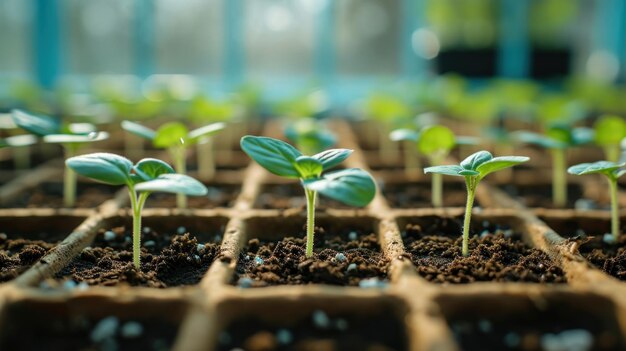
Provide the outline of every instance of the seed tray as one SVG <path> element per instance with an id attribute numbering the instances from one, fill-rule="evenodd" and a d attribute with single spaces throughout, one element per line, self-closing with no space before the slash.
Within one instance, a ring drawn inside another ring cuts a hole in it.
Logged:
<path id="1" fill-rule="evenodd" d="M 571 230 L 561 224 L 568 221 L 579 221 L 586 226 L 606 226 L 609 214 L 599 211 L 529 209 L 487 181 L 479 187 L 472 225 L 479 230 L 492 227 L 521 234 L 520 241 L 546 255 L 554 266 L 561 270 L 566 282 L 554 283 L 480 281 L 469 284 L 433 283 L 418 272 L 407 249 L 406 228 L 427 228 L 443 221 L 456 224 L 463 214 L 463 207 L 427 208 L 400 208 L 393 206 L 382 192 L 364 209 L 326 207 L 318 210 L 318 226 L 330 232 L 344 228 L 375 234 L 376 251 L 386 260 L 385 274 L 377 279 L 361 278 L 356 287 L 343 284 L 275 285 L 260 288 L 250 287 L 234 278 L 244 249 L 253 238 L 276 242 L 286 235 L 299 236 L 304 221 L 303 208 L 262 209 L 256 206 L 262 191 L 277 180 L 255 163 L 250 163 L 230 184 L 240 182 L 240 190 L 232 206 L 204 209 L 177 210 L 165 208 L 146 208 L 143 223 L 169 233 L 183 227 L 208 242 L 218 231 L 221 239 L 215 259 L 197 284 L 161 289 L 121 285 L 97 286 L 67 284 L 56 275 L 95 241 L 98 232 L 129 223 L 127 196 L 123 191 L 97 207 L 82 209 L 0 209 L 0 225 L 9 234 L 22 230 L 23 222 L 48 228 L 54 223 L 65 223 L 69 235 L 17 278 L 0 285 L 0 348 L 19 350 L 45 343 L 52 346 L 61 336 L 76 343 L 76 347 L 103 347 L 112 343 L 123 349 L 221 350 L 237 347 L 286 349 L 298 343 L 321 350 L 348 344 L 341 349 L 363 349 L 372 345 L 401 350 L 538 349 L 572 331 L 580 338 L 591 336 L 593 350 L 621 350 L 626 344 L 626 290 L 624 283 L 590 264 L 576 249 L 577 241 L 566 237 Z M 356 150 L 344 166 L 370 168 L 361 152 L 354 133 L 347 124 L 336 122 L 332 127 L 340 134 L 341 146 Z M 33 172 L 23 179 L 36 184 L 46 179 Z M 141 333 L 128 332 L 128 322 L 140 322 Z M 102 338 L 93 335 L 109 322 L 109 333 Z M 0 192 L 8 198 L 20 192 L 3 186 Z M 393 330 L 392 338 L 385 338 L 385 330 Z M 350 338 L 367 344 L 349 343 Z M 266 130 L 273 131 L 277 128 L 270 124 Z M 391 183 L 402 184 L 397 178 Z"/>

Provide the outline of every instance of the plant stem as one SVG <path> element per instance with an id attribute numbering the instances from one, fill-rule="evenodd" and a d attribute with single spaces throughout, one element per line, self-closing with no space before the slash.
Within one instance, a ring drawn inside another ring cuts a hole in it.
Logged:
<path id="1" fill-rule="evenodd" d="M 170 149 L 171 154 L 175 164 L 175 169 L 177 173 L 185 175 L 186 173 L 186 149 L 182 146 L 177 146 Z M 187 207 L 187 197 L 180 193 L 176 195 L 177 206 L 179 209 L 183 209 Z"/>
<path id="2" fill-rule="evenodd" d="M 605 154 L 608 161 L 617 163 L 619 161 L 620 155 L 620 146 L 618 145 L 610 145 L 605 147 Z"/>
<path id="3" fill-rule="evenodd" d="M 556 148 L 551 150 L 552 155 L 553 169 L 553 182 L 552 186 L 553 196 L 553 202 L 555 206 L 561 208 L 566 206 L 567 200 L 567 190 L 566 167 L 566 156 L 565 149 Z"/>
<path id="4" fill-rule="evenodd" d="M 307 204 L 307 234 L 306 255 L 307 259 L 313 255 L 314 236 L 315 220 L 315 208 L 316 192 L 305 188 L 305 192 Z"/>
<path id="5" fill-rule="evenodd" d="M 214 145 L 212 137 L 207 137 L 198 142 L 196 148 L 197 154 L 198 174 L 199 178 L 208 180 L 213 178 L 215 174 Z"/>
<path id="6" fill-rule="evenodd" d="M 75 205 L 76 195 L 76 173 L 70 168 L 66 164 L 64 172 L 64 207 L 72 207 Z M 76 152 L 76 146 L 73 144 L 64 144 L 65 159 L 75 156 Z"/>
<path id="7" fill-rule="evenodd" d="M 419 174 L 420 169 L 422 168 L 421 166 L 418 151 L 417 153 L 415 142 L 406 140 L 403 143 L 404 154 L 405 164 L 405 173 L 408 177 L 412 177 Z"/>
<path id="8" fill-rule="evenodd" d="M 382 131 L 379 135 L 379 156 L 382 162 L 387 164 L 391 164 L 398 161 L 398 147 L 397 143 L 389 139 L 388 134 L 389 136 L 390 127 L 384 123 L 381 127 Z"/>
<path id="9" fill-rule="evenodd" d="M 465 213 L 463 228 L 462 253 L 463 256 L 468 256 L 469 252 L 469 235 L 471 219 L 472 211 L 476 188 L 478 184 L 478 182 L 475 176 L 465 177 L 466 182 L 467 192 L 467 199 Z"/>
<path id="10" fill-rule="evenodd" d="M 149 193 L 140 193 L 138 197 L 134 189 L 130 190 L 129 188 L 129 193 L 131 201 L 131 206 L 133 218 L 133 260 L 134 266 L 138 269 L 140 269 L 140 259 L 141 237 L 141 212 Z"/>
<path id="11" fill-rule="evenodd" d="M 30 146 L 19 146 L 13 148 L 14 165 L 15 169 L 20 170 L 26 170 L 30 168 L 31 163 L 30 150 Z"/>
<path id="12" fill-rule="evenodd" d="M 609 177 L 608 179 L 610 187 L 611 203 L 611 223 L 612 227 L 613 243 L 617 245 L 620 234 L 619 231 L 620 225 L 620 221 L 618 207 L 617 195 L 618 193 L 617 178 L 613 178 Z"/>
<path id="13" fill-rule="evenodd" d="M 443 185 L 442 179 L 443 181 L 442 175 L 437 173 L 433 173 L 432 179 L 431 200 L 434 207 L 441 207 L 443 206 L 442 201 L 442 183 Z"/>

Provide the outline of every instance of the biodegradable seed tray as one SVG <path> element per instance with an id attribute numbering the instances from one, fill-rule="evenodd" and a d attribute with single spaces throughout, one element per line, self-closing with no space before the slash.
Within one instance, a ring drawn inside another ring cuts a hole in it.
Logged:
<path id="1" fill-rule="evenodd" d="M 420 187 L 428 195 L 427 176 L 407 177 L 402 171 L 380 165 L 376 144 L 357 140 L 357 134 L 344 122 L 335 122 L 333 128 L 340 136 L 341 146 L 356 150 L 343 166 L 371 170 L 381 189 L 370 205 L 360 210 L 323 201 L 316 214 L 317 240 L 313 261 L 301 258 L 305 206 L 296 199 L 298 186 L 278 180 L 255 163 L 238 160 L 208 183 L 224 199 L 185 210 L 176 210 L 168 200 L 150 202 L 143 214 L 144 235 L 142 261 L 145 265 L 154 264 L 154 271 L 133 277 L 128 256 L 114 256 L 126 246 L 124 230 L 130 225 L 127 194 L 122 190 L 99 206 L 74 209 L 0 209 L 0 257 L 6 260 L 15 249 L 1 245 L 11 239 L 43 240 L 40 256 L 25 263 L 12 278 L 0 284 L 0 350 L 65 349 L 176 350 L 539 350 L 574 344 L 582 350 L 622 350 L 626 348 L 626 286 L 611 268 L 592 266 L 579 236 L 582 231 L 589 236 L 605 234 L 609 219 L 608 212 L 528 208 L 501 189 L 501 182 L 487 179 L 479 186 L 472 224 L 471 258 L 458 257 L 463 202 L 437 210 L 417 201 L 409 189 Z M 59 161 L 0 187 L 0 203 L 4 206 L 27 191 L 59 175 Z M 592 195 L 601 183 L 589 181 L 577 183 L 583 193 Z M 156 251 L 163 249 L 186 261 L 173 266 Z M 462 190 L 458 179 L 444 178 L 444 189 Z M 97 267 L 85 279 L 75 274 L 89 263 Z M 165 277 L 190 278 L 181 284 L 173 283 Z M 272 123 L 266 129 L 270 135 L 278 129 Z M 179 238 L 189 231 L 195 241 Z M 230 153 L 239 159 L 241 153 L 235 147 Z M 110 275 L 117 263 L 123 268 Z M 359 145 L 372 149 L 365 154 Z M 279 199 L 267 197 L 277 191 Z M 159 236 L 166 242 L 160 247 Z"/>

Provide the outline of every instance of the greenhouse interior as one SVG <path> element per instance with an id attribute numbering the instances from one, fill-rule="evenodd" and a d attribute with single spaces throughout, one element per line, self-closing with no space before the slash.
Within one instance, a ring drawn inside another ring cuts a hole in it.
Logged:
<path id="1" fill-rule="evenodd" d="M 0 347 L 2 351 L 39 350 L 270 351 L 274 350 L 435 351 L 593 351 L 626 350 L 626 63 L 626 0 L 0 0 Z"/>

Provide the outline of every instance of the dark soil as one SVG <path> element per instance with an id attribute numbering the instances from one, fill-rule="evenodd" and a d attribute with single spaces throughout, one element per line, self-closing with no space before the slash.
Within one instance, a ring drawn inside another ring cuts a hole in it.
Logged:
<path id="1" fill-rule="evenodd" d="M 497 226 L 485 222 L 480 228 L 473 228 L 471 233 L 479 232 L 480 236 L 474 235 L 469 239 L 469 256 L 463 257 L 461 252 L 462 238 L 461 224 L 453 219 L 437 217 L 436 221 L 426 226 L 411 223 L 407 224 L 403 233 L 405 246 L 420 276 L 432 282 L 441 283 L 468 283 L 480 281 L 511 282 L 564 283 L 566 279 L 561 268 L 554 264 L 547 254 L 537 249 L 530 248 L 521 239 L 521 235 L 504 226 Z"/>
<path id="2" fill-rule="evenodd" d="M 384 184 L 380 186 L 384 195 L 387 199 L 391 208 L 432 208 L 431 193 L 431 183 L 410 183 L 392 184 Z M 443 205 L 447 207 L 464 207 L 467 200 L 467 193 L 465 188 L 465 184 L 457 182 L 444 182 Z M 473 206 L 481 206 L 476 198 Z"/>
<path id="3" fill-rule="evenodd" d="M 506 185 L 500 185 L 499 188 L 511 196 L 515 198 L 527 207 L 532 208 L 561 208 L 555 206 L 552 199 L 552 185 L 522 185 L 508 184 Z M 576 207 L 576 201 L 584 196 L 581 186 L 574 184 L 568 184 L 567 189 L 567 203 L 565 207 L 571 209 Z"/>
<path id="4" fill-rule="evenodd" d="M 15 208 L 63 208 L 63 183 L 42 183 L 42 184 L 21 194 L 12 203 L 4 207 Z M 102 184 L 90 183 L 77 183 L 77 189 L 76 208 L 93 208 L 112 198 L 119 187 Z"/>
<path id="5" fill-rule="evenodd" d="M 40 240 L 32 240 L 19 238 L 13 239 L 8 238 L 6 233 L 0 233 L 0 282 L 5 282 L 15 278 L 34 264 L 56 245 L 56 243 L 50 243 Z"/>
<path id="6" fill-rule="evenodd" d="M 388 314 L 369 316 L 356 316 L 352 315 L 330 318 L 321 311 L 316 311 L 317 314 L 322 313 L 327 319 L 312 317 L 298 322 L 294 325 L 286 325 L 278 326 L 269 324 L 254 318 L 243 318 L 231 324 L 226 331 L 221 334 L 218 350 L 228 351 L 235 350 L 258 351 L 288 350 L 319 351 L 376 351 L 407 350 L 406 339 L 402 322 Z"/>
<path id="7" fill-rule="evenodd" d="M 282 209 L 299 208 L 304 210 L 306 207 L 306 200 L 303 187 L 298 183 L 294 183 L 292 184 L 272 184 L 263 186 L 254 206 L 255 208 L 264 209 Z M 328 208 L 350 209 L 354 208 L 323 196 L 324 195 L 319 195 L 316 204 L 316 210 L 322 210 Z"/>
<path id="8" fill-rule="evenodd" d="M 586 305 L 584 300 L 577 303 L 549 303 L 545 306 L 528 303 L 524 309 L 512 310 L 507 307 L 512 303 L 503 302 L 495 304 L 491 301 L 481 301 L 485 303 L 467 312 L 454 317 L 449 323 L 455 337 L 463 350 L 476 350 L 495 351 L 508 350 L 531 351 L 554 350 L 605 350 L 625 350 L 626 346 L 620 335 L 619 328 L 615 320 L 613 311 L 606 309 L 601 309 L 592 304 Z M 603 313 L 593 313 L 584 310 L 585 306 L 598 308 Z M 491 312 L 496 316 L 491 316 Z"/>
<path id="9" fill-rule="evenodd" d="M 378 278 L 382 280 L 387 278 L 388 261 L 380 251 L 376 234 L 372 233 L 366 234 L 356 232 L 356 238 L 350 239 L 350 230 L 334 233 L 326 233 L 324 229 L 316 227 L 313 257 L 306 259 L 305 254 L 306 241 L 304 231 L 297 238 L 289 237 L 279 241 L 266 241 L 255 238 L 248 241 L 247 245 L 239 257 L 233 284 L 256 287 L 287 284 L 292 285 L 305 284 L 358 285 L 361 280 L 368 278 Z"/>
<path id="10" fill-rule="evenodd" d="M 58 274 L 57 278 L 65 280 L 71 279 L 77 282 L 85 282 L 91 285 L 111 286 L 122 284 L 160 288 L 197 284 L 201 279 L 219 252 L 219 244 L 215 242 L 201 243 L 206 245 L 198 251 L 198 239 L 187 233 L 180 235 L 172 235 L 168 233 L 159 233 L 145 226 L 142 235 L 141 271 L 136 270 L 132 262 L 132 242 L 130 230 L 123 227 L 117 227 L 110 230 L 116 235 L 112 241 L 106 241 L 104 237 L 105 230 L 101 230 L 92 246 L 83 250 L 81 254 Z"/>
<path id="11" fill-rule="evenodd" d="M 204 209 L 208 209 L 220 207 L 232 207 L 234 204 L 240 191 L 240 185 L 218 184 L 211 185 L 207 185 L 208 194 L 204 196 L 187 196 L 188 208 Z M 151 208 L 176 208 L 176 194 L 156 193 L 152 193 L 146 202 L 146 207 Z"/>
<path id="12" fill-rule="evenodd" d="M 5 350 L 19 351 L 46 350 L 52 351 L 81 350 L 142 350 L 165 351 L 170 349 L 173 344 L 177 331 L 177 326 L 169 322 L 160 321 L 153 318 L 144 320 L 131 320 L 119 319 L 119 325 L 113 336 L 100 340 L 92 338 L 92 334 L 100 321 L 79 313 L 68 316 L 58 316 L 52 313 L 42 315 L 41 311 L 30 309 L 20 309 L 12 312 L 4 318 L 10 318 L 10 323 L 4 323 L 4 329 L 0 344 L 0 349 Z M 139 322 L 141 326 L 141 335 L 136 336 L 122 335 L 122 330 L 127 322 Z"/>

